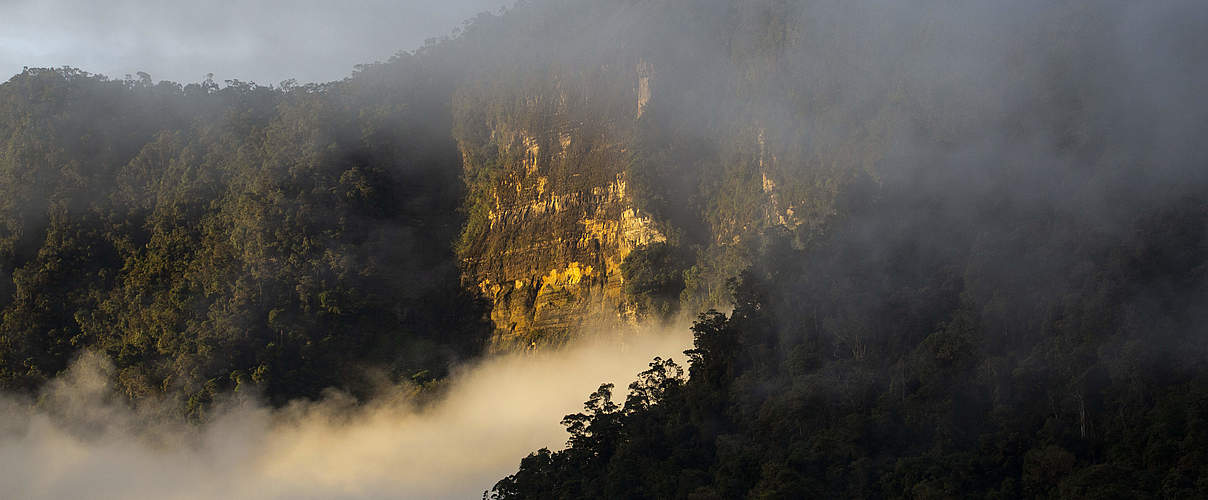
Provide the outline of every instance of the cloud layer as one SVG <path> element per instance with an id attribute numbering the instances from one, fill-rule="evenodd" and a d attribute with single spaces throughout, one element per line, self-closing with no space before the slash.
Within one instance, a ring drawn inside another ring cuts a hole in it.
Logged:
<path id="1" fill-rule="evenodd" d="M 271 411 L 249 399 L 230 401 L 214 420 L 197 429 L 163 416 L 168 410 L 149 406 L 132 410 L 114 403 L 107 383 L 110 367 L 103 357 L 85 354 L 68 373 L 48 386 L 36 405 L 10 400 L 0 402 L 0 490 L 17 499 L 206 499 L 475 498 L 516 467 L 522 457 L 539 447 L 561 448 L 567 436 L 558 422 L 564 414 L 579 411 L 588 394 L 604 381 L 623 387 L 657 355 L 683 361 L 681 351 L 691 344 L 686 327 L 634 337 L 623 344 L 584 341 L 557 352 L 497 356 L 461 370 L 450 383 L 446 396 L 432 404 L 417 408 L 402 389 L 366 407 L 353 407 L 347 398 L 335 393 L 324 400 Z"/>

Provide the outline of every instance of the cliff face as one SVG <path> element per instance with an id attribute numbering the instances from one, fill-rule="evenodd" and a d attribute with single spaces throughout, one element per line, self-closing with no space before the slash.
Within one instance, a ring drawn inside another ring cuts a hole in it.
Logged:
<path id="1" fill-rule="evenodd" d="M 564 341 L 570 333 L 588 326 L 619 332 L 636 319 L 624 296 L 621 263 L 636 247 L 667 240 L 654 221 L 636 207 L 625 170 L 631 158 L 627 145 L 631 127 L 650 99 L 649 64 L 638 64 L 634 69 L 602 79 L 610 89 L 584 81 L 570 82 L 555 75 L 551 84 L 526 95 L 501 96 L 491 91 L 462 96 L 475 111 L 463 113 L 460 142 L 471 195 L 468 227 L 459 250 L 465 286 L 476 287 L 491 304 L 490 316 L 496 328 L 494 347 L 503 349 L 531 347 Z M 499 113 L 483 112 L 482 102 L 510 102 Z M 617 84 L 631 77 L 629 89 Z"/>
<path id="2" fill-rule="evenodd" d="M 619 332 L 642 318 L 725 308 L 731 300 L 727 283 L 750 265 L 750 257 L 761 245 L 785 243 L 801 249 L 824 234 L 850 193 L 874 191 L 888 142 L 886 132 L 912 103 L 886 87 L 861 105 L 857 118 L 827 101 L 841 96 L 844 82 L 828 80 L 827 65 L 785 55 L 789 47 L 818 47 L 814 31 L 789 32 L 765 23 L 784 18 L 778 3 L 756 4 L 736 10 L 718 5 L 705 24 L 683 23 L 683 5 L 639 2 L 628 15 L 591 17 L 584 24 L 542 23 L 535 28 L 561 38 L 521 44 L 503 52 L 457 89 L 453 102 L 454 134 L 462 155 L 467 192 L 465 228 L 458 244 L 463 284 L 490 301 L 496 348 L 525 347 L 558 342 L 587 325 Z M 582 40 L 607 41 L 587 46 Z"/>
<path id="3" fill-rule="evenodd" d="M 652 293 L 664 304 L 677 301 L 690 313 L 728 304 L 727 281 L 748 265 L 749 246 L 767 229 L 790 234 L 798 246 L 818 233 L 833 211 L 844 173 L 853 165 L 817 157 L 788 147 L 804 141 L 792 133 L 738 120 L 709 131 L 681 117 L 668 119 L 669 111 L 681 113 L 695 104 L 660 96 L 657 65 L 636 57 L 624 63 L 579 72 L 526 71 L 460 90 L 456 99 L 456 130 L 468 191 L 466 227 L 459 244 L 464 286 L 478 291 L 490 304 L 495 349 L 529 348 L 562 341 L 581 330 L 623 333 L 646 317 Z M 676 248 L 660 261 L 644 259 L 646 283 L 627 288 L 621 266 L 636 249 L 663 241 Z M 796 168 L 797 164 L 831 165 L 835 167 Z M 677 307 L 661 308 L 657 314 L 672 314 Z"/>

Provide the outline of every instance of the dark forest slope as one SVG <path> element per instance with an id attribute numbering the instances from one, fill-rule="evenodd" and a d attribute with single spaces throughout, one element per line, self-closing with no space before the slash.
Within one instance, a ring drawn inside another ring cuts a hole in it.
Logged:
<path id="1" fill-rule="evenodd" d="M 794 249 L 787 234 L 766 235 L 758 261 L 733 287 L 736 308 L 729 316 L 708 312 L 697 321 L 687 380 L 676 377 L 683 369 L 659 360 L 631 386 L 623 402 L 610 400 L 612 386 L 605 386 L 586 403 L 585 412 L 567 417 L 570 449 L 552 454 L 546 449 L 523 460 L 519 472 L 495 487 L 498 498 L 952 498 L 957 497 L 1196 498 L 1208 489 L 1208 383 L 1208 207 L 1203 194 L 1158 202 L 1109 222 L 1013 204 L 1000 195 L 983 198 L 957 217 L 917 184 L 884 186 L 880 199 L 858 210 L 826 237 L 802 249 Z"/>
<path id="2" fill-rule="evenodd" d="M 478 353 L 485 339 L 480 305 L 461 285 L 450 245 L 460 230 L 459 156 L 449 132 L 448 90 L 418 58 L 407 56 L 385 65 L 367 67 L 349 80 L 326 85 L 272 89 L 243 83 L 178 85 L 145 81 L 111 81 L 72 70 L 29 70 L 0 86 L 0 204 L 0 306 L 0 380 L 5 388 L 31 390 L 62 370 L 80 349 L 101 349 L 117 363 L 117 384 L 131 399 L 165 393 L 177 394 L 190 412 L 201 409 L 212 396 L 247 383 L 257 384 L 275 402 L 318 395 L 326 386 L 365 392 L 371 386 L 365 370 L 381 366 L 403 379 L 423 370 L 439 375 L 451 361 Z"/>
<path id="3" fill-rule="evenodd" d="M 726 255 L 723 243 L 733 242 L 750 266 L 730 288 L 735 308 L 730 316 L 711 312 L 700 317 L 685 379 L 677 366 L 658 360 L 615 402 L 611 385 L 591 395 L 583 413 L 568 416 L 569 449 L 532 455 L 492 493 L 499 498 L 955 498 L 960 497 L 1195 498 L 1208 491 L 1208 342 L 1208 151 L 1200 140 L 1208 130 L 1208 105 L 1194 82 L 1205 78 L 1203 29 L 1208 10 L 1188 2 L 1147 9 L 1109 3 L 1086 8 L 1071 2 L 1010 4 L 754 2 L 726 11 L 737 20 L 724 35 L 731 81 L 721 99 L 698 102 L 697 116 L 729 116 L 701 133 L 714 161 L 665 163 L 669 175 L 702 187 L 671 205 L 696 209 L 714 243 L 702 243 L 700 255 Z"/>
<path id="4" fill-rule="evenodd" d="M 1208 490 L 1208 388 L 1204 329 L 1208 248 L 1208 107 L 1202 94 L 1208 9 L 1192 1 L 1142 7 L 1123 2 L 850 2 L 759 0 L 533 0 L 498 16 L 482 15 L 456 36 L 320 86 L 113 81 L 72 70 L 29 70 L 0 86 L 0 389 L 34 392 L 82 350 L 101 350 L 116 363 L 115 382 L 130 399 L 167 396 L 198 417 L 214 397 L 248 386 L 264 392 L 275 405 L 337 387 L 368 398 L 378 378 L 424 382 L 491 345 L 528 347 L 565 340 L 590 319 L 616 328 L 733 305 L 733 313 L 701 316 L 685 379 L 674 364 L 658 361 L 619 404 L 605 387 L 566 422 L 572 435 L 568 451 L 535 453 L 494 491 L 504 498 L 954 497 L 958 496 L 1191 497 Z"/>

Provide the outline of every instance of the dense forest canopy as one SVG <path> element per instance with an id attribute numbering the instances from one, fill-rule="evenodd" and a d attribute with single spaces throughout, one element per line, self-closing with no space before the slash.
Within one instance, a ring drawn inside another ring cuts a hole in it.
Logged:
<path id="1" fill-rule="evenodd" d="M 367 67 L 350 79 L 328 85 L 272 88 L 234 81 L 221 88 L 210 81 L 183 87 L 168 82 L 114 81 L 70 69 L 31 69 L 2 85 L 2 112 L 0 259 L 4 281 L 0 379 L 6 389 L 31 391 L 62 370 L 81 349 L 101 349 L 118 364 L 118 386 L 132 398 L 167 393 L 179 395 L 190 412 L 198 411 L 218 393 L 254 383 L 273 401 L 317 396 L 326 386 L 367 392 L 366 368 L 384 367 L 403 380 L 419 372 L 442 373 L 451 361 L 477 353 L 483 342 L 480 305 L 461 289 L 449 244 L 459 230 L 459 168 L 440 85 L 415 57 L 402 57 L 389 65 Z"/>
<path id="2" fill-rule="evenodd" d="M 527 151 L 560 148 L 561 160 L 546 167 L 540 190 L 576 196 L 623 177 L 636 212 L 648 215 L 662 237 L 627 254 L 620 267 L 626 304 L 640 320 L 700 313 L 686 359 L 656 359 L 623 394 L 607 383 L 563 421 L 571 435 L 564 451 L 537 450 L 488 494 L 498 498 L 1074 497 L 1078 498 L 1197 497 L 1208 491 L 1208 168 L 1205 44 L 1208 9 L 1190 0 L 1143 6 L 1120 2 L 855 2 L 763 0 L 533 0 L 468 21 L 459 34 L 321 86 L 153 82 L 149 76 L 115 81 L 69 68 L 28 70 L 0 86 L 0 389 L 34 394 L 82 351 L 99 351 L 115 363 L 114 384 L 130 399 L 165 398 L 200 420 L 216 398 L 248 387 L 278 405 L 336 388 L 368 400 L 380 379 L 425 385 L 486 348 L 492 330 L 480 288 L 466 281 L 467 268 L 494 266 L 518 245 L 539 239 L 498 221 L 499 195 Z M 565 213 L 533 227 L 568 235 L 586 224 Z"/>
<path id="3" fill-rule="evenodd" d="M 1189 498 L 1208 492 L 1208 342 L 1203 325 L 1208 315 L 1208 152 L 1198 140 L 1208 129 L 1208 108 L 1194 82 L 1202 80 L 1205 8 L 1185 2 L 1151 9 L 1115 3 L 1027 2 L 1019 4 L 748 2 L 716 11 L 726 22 L 705 27 L 725 49 L 721 71 L 676 82 L 671 102 L 654 100 L 640 140 L 653 151 L 632 166 L 651 193 L 645 201 L 686 236 L 673 242 L 700 255 L 684 276 L 690 284 L 733 254 L 744 271 L 727 288 L 734 312 L 702 314 L 685 367 L 660 359 L 618 398 L 611 383 L 590 396 L 583 413 L 567 415 L 568 449 L 533 453 L 490 493 L 495 498 L 950 498 L 954 497 Z M 766 214 L 778 202 L 806 201 L 783 220 Z M 666 59 L 654 66 L 679 77 Z M 632 265 L 666 254 L 657 248 Z"/>

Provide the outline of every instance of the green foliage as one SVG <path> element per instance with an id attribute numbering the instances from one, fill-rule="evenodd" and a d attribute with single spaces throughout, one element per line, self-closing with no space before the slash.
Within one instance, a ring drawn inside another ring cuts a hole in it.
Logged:
<path id="1" fill-rule="evenodd" d="M 115 81 L 65 68 L 28 70 L 0 86 L 0 389 L 34 392 L 83 349 L 104 351 L 117 364 L 114 381 L 130 399 L 169 396 L 196 419 L 229 391 L 261 391 L 277 404 L 335 387 L 366 394 L 365 367 L 383 367 L 393 379 L 433 387 L 451 362 L 479 352 L 487 330 L 481 305 L 461 287 L 460 265 L 471 276 L 536 240 L 559 242 L 552 252 L 578 253 L 585 211 L 567 208 L 553 217 L 525 218 L 540 196 L 556 192 L 577 205 L 623 175 L 638 211 L 653 217 L 669 241 L 639 248 L 622 264 L 626 292 L 646 315 L 735 306 L 731 314 L 708 311 L 694 325 L 688 380 L 670 360 L 655 360 L 618 404 L 607 384 L 564 421 L 570 434 L 567 450 L 534 452 L 494 488 L 496 498 L 1201 497 L 1208 488 L 1208 347 L 1202 334 L 1208 308 L 1208 198 L 1201 152 L 1180 150 L 1202 138 L 1203 115 L 1181 91 L 1177 55 L 1143 64 L 1106 50 L 1097 33 L 1120 34 L 1111 7 L 1090 17 L 1079 2 L 1054 2 L 1044 16 L 1011 15 L 1031 10 L 934 2 L 869 17 L 860 4 L 769 0 L 533 1 L 500 16 L 480 16 L 457 38 L 359 69 L 344 82 L 273 89 L 247 83 Z M 640 75 L 651 76 L 652 99 L 639 114 L 634 97 Z M 954 19 L 1004 15 L 975 33 Z M 1007 45 L 982 62 L 965 60 L 989 45 Z"/>
<path id="2" fill-rule="evenodd" d="M 687 259 L 674 247 L 665 243 L 654 243 L 634 249 L 620 265 L 624 282 L 624 292 L 634 303 L 640 315 L 658 318 L 667 318 L 677 311 L 681 294 L 685 286 L 684 272 L 687 265 Z"/>
<path id="3" fill-rule="evenodd" d="M 1077 497 L 1198 496 L 1208 486 L 1203 449 L 1208 445 L 1208 381 L 1199 321 L 1208 280 L 1208 210 L 1189 199 L 1149 208 L 1134 216 L 1131 231 L 1096 233 L 1091 222 L 1060 217 L 981 227 L 981 234 L 947 242 L 965 249 L 919 255 L 915 239 L 953 230 L 953 221 L 925 208 L 910 225 L 912 232 L 895 234 L 882 224 L 896 224 L 904 206 L 890 204 L 851 221 L 809 251 L 768 243 L 766 252 L 733 288 L 734 314 L 704 313 L 695 325 L 689 380 L 657 393 L 642 390 L 657 378 L 651 370 L 635 381 L 624 410 L 609 402 L 610 386 L 593 394 L 586 412 L 568 417 L 570 448 L 556 453 L 545 450 L 522 461 L 519 471 L 496 485 L 495 498 L 886 497 Z M 1033 243 L 1010 255 L 987 253 L 988 240 L 996 245 Z M 1039 257 L 1080 262 L 1077 266 L 1032 265 Z M 874 249 L 862 236 L 870 226 L 884 231 Z M 1052 231 L 1051 236 L 1094 233 L 1095 237 L 1038 238 L 1034 231 Z"/>
<path id="4" fill-rule="evenodd" d="M 486 336 L 482 305 L 461 289 L 452 244 L 461 223 L 454 209 L 461 203 L 459 155 L 449 134 L 450 112 L 426 98 L 452 91 L 422 76 L 444 76 L 408 58 L 390 67 L 366 67 L 352 79 L 329 85 L 274 89 L 233 81 L 225 87 L 107 80 L 72 70 L 28 70 L 0 87 L 0 276 L 0 293 L 0 388 L 32 391 L 61 371 L 80 350 L 102 350 L 117 363 L 117 386 L 132 399 L 168 394 L 178 399 L 184 412 L 199 418 L 224 391 L 255 388 L 276 405 L 298 397 L 317 397 L 328 386 L 366 395 L 373 387 L 365 369 L 380 366 L 401 380 L 422 369 L 440 377 L 454 360 L 479 353 Z"/>

